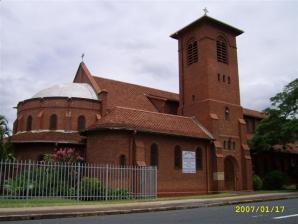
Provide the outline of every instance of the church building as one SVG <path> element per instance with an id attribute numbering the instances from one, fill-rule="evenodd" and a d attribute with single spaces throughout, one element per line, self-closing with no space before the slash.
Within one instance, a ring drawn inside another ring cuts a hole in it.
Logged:
<path id="1" fill-rule="evenodd" d="M 158 195 L 167 195 L 200 194 L 225 191 L 252 191 L 252 163 L 247 140 L 246 124 L 244 117 L 248 112 L 251 117 L 252 111 L 243 108 L 240 103 L 239 77 L 238 71 L 236 37 L 244 31 L 205 15 L 171 35 L 178 42 L 179 66 L 179 94 L 99 77 L 91 73 L 82 61 L 79 66 L 72 83 L 54 86 L 40 91 L 31 98 L 18 103 L 17 108 L 17 118 L 14 124 L 14 133 L 11 139 L 15 147 L 17 158 L 21 160 L 30 159 L 39 160 L 45 153 L 51 153 L 57 147 L 71 147 L 81 151 L 87 163 L 145 166 L 157 166 Z M 253 111 L 257 116 L 261 116 L 259 112 Z"/>

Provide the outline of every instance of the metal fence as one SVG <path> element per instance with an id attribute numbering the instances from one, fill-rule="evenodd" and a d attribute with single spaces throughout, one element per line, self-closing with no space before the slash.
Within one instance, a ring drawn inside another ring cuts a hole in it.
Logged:
<path id="1" fill-rule="evenodd" d="M 0 198 L 13 199 L 48 198 L 59 198 L 83 200 L 112 200 L 135 199 L 144 199 L 155 198 L 157 194 L 157 172 L 156 167 L 119 166 L 109 165 L 83 164 L 78 163 L 74 164 L 66 163 L 51 163 L 27 161 L 0 161 Z"/>

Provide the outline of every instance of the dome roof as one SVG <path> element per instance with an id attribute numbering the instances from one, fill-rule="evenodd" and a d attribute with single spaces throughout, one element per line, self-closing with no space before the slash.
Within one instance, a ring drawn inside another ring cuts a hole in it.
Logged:
<path id="1" fill-rule="evenodd" d="M 67 84 L 63 84 L 55 85 L 51 87 L 44 89 L 35 94 L 32 98 L 56 97 L 67 97 L 72 98 L 70 97 L 83 98 L 97 100 L 98 98 L 96 93 L 90 85 L 86 83 L 69 83 Z"/>

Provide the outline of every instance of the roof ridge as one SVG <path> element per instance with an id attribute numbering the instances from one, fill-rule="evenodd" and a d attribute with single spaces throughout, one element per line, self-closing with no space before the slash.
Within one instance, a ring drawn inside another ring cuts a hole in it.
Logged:
<path id="1" fill-rule="evenodd" d="M 132 108 L 120 106 L 115 106 L 115 108 L 127 109 L 136 111 L 140 111 L 148 113 L 162 115 L 175 117 L 179 117 L 188 119 L 192 119 L 192 117 L 183 116 L 179 115 L 170 114 L 157 112 L 144 110 L 140 109 Z"/>
<path id="2" fill-rule="evenodd" d="M 202 129 L 205 133 L 206 134 L 212 139 L 214 139 L 214 137 L 211 132 L 200 123 L 198 119 L 194 116 L 193 115 L 192 120 L 193 120 L 195 124 L 197 124 L 198 127 Z"/>
<path id="3" fill-rule="evenodd" d="M 243 107 L 244 110 L 248 110 L 257 112 L 261 113 L 265 113 L 263 111 L 255 110 L 257 109 L 252 109 L 245 107 Z"/>
<path id="4" fill-rule="evenodd" d="M 231 25 L 227 24 L 227 23 L 214 18 L 207 15 L 204 15 L 200 17 L 189 23 L 172 34 L 171 33 L 170 37 L 177 39 L 177 35 L 182 32 L 186 30 L 188 28 L 194 25 L 199 22 L 203 22 L 202 21 L 207 19 L 211 21 L 222 25 L 228 28 L 229 29 L 233 30 L 239 35 L 243 33 L 244 31 Z"/>
<path id="5" fill-rule="evenodd" d="M 143 85 L 131 83 L 117 80 L 103 77 L 93 75 L 94 79 L 95 78 L 103 79 L 116 82 L 120 83 L 127 84 L 140 87 L 147 88 L 154 90 L 155 90 L 168 93 L 178 95 L 179 97 L 179 93 L 172 92 L 168 91 L 155 88 L 150 87 Z"/>

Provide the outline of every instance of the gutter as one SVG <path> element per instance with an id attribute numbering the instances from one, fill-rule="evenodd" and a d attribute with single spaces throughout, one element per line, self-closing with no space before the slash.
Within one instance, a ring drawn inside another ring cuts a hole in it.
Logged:
<path id="1" fill-rule="evenodd" d="M 48 143 L 63 144 L 70 144 L 81 145 L 85 145 L 85 143 L 78 142 L 72 141 L 54 141 L 38 140 L 34 140 L 30 141 L 30 140 L 25 141 L 19 140 L 14 140 L 16 141 L 11 141 L 11 143 L 19 144 L 28 143 Z"/>
<path id="2" fill-rule="evenodd" d="M 121 126 L 117 127 L 104 127 L 94 128 L 87 130 L 83 131 L 81 134 L 85 136 L 87 135 L 87 132 L 105 131 L 109 130 L 110 131 L 122 131 L 120 130 L 127 131 L 131 131 L 136 133 L 138 132 L 142 133 L 157 134 L 161 134 L 167 136 L 178 137 L 182 137 L 194 139 L 211 140 L 213 140 L 213 138 L 210 138 L 209 134 L 208 136 L 209 138 L 204 137 L 192 136 L 185 135 L 181 134 L 177 134 L 171 133 L 154 131 L 143 129 L 130 128 Z"/>

